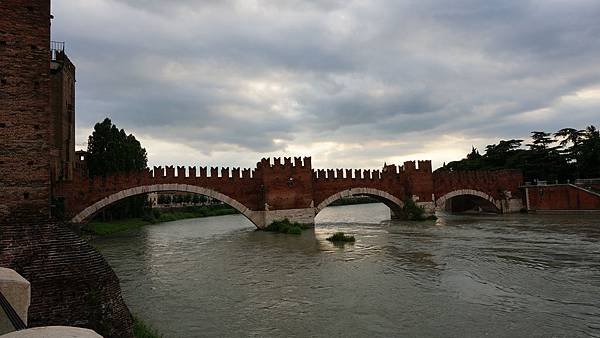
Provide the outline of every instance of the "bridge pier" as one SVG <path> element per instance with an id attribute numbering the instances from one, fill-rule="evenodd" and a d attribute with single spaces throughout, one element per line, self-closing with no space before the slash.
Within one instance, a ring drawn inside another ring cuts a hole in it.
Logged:
<path id="1" fill-rule="evenodd" d="M 315 222 L 315 215 L 316 213 L 315 208 L 312 207 L 308 208 L 276 210 L 257 211 L 261 216 L 255 224 L 260 228 L 263 228 L 275 221 L 279 221 L 287 219 L 291 222 L 295 222 L 308 225 L 314 226 Z"/>

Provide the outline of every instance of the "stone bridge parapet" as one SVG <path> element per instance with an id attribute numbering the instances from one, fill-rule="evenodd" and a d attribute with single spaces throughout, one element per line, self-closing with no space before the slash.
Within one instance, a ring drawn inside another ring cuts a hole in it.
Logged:
<path id="1" fill-rule="evenodd" d="M 342 197 L 364 195 L 378 199 L 390 207 L 392 217 L 400 216 L 405 200 L 410 198 L 430 213 L 436 208 L 436 201 L 444 201 L 456 196 L 457 192 L 476 191 L 475 195 L 488 199 L 503 211 L 512 211 L 508 201 L 519 197 L 519 186 L 522 182 L 522 175 L 516 171 L 480 172 L 432 172 L 431 161 L 408 161 L 401 165 L 385 165 L 382 170 L 344 169 L 313 169 L 310 157 L 262 159 L 254 169 L 246 168 L 212 167 L 158 166 L 142 171 L 97 178 L 77 177 L 68 182 L 57 182 L 54 191 L 54 196 L 64 201 L 65 213 L 70 220 L 77 223 L 86 222 L 104 208 L 122 199 L 151 192 L 178 191 L 200 194 L 215 198 L 233 207 L 261 228 L 275 220 L 286 218 L 303 223 L 314 223 L 314 217 L 329 204 Z"/>

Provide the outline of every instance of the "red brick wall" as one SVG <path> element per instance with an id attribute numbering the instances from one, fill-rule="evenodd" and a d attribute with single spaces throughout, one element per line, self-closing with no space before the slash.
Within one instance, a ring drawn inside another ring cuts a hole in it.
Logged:
<path id="1" fill-rule="evenodd" d="M 263 204 L 257 206 L 263 211 L 265 202 L 270 210 L 310 208 L 313 197 L 313 188 L 311 158 L 304 158 L 304 164 L 300 158 L 295 158 L 293 164 L 291 158 L 284 158 L 282 163 L 280 158 L 275 158 L 272 165 L 269 159 L 264 159 L 257 164 L 257 178 L 262 184 L 259 190 L 255 192 Z"/>
<path id="2" fill-rule="evenodd" d="M 470 189 L 483 192 L 499 200 L 504 198 L 503 191 L 511 191 L 513 198 L 521 196 L 521 191 L 519 187 L 523 184 L 523 177 L 522 172 L 515 170 L 500 170 L 496 171 L 459 171 L 455 172 L 441 171 L 436 171 L 433 175 L 433 182 L 435 197 L 439 198 L 452 191 L 462 189 Z"/>
<path id="3" fill-rule="evenodd" d="M 9 211 L 17 211 L 22 206 L 32 206 L 31 210 L 36 210 L 30 218 L 48 219 L 50 211 L 49 198 L 49 154 L 56 154 L 49 142 L 52 136 L 49 117 L 50 84 L 49 86 L 50 1 L 4 0 L 0 2 L 0 69 L 0 139 L 3 143 L 0 147 L 0 192 L 0 222 L 8 217 Z"/>
<path id="4" fill-rule="evenodd" d="M 106 337 L 132 337 L 132 321 L 128 310 L 121 296 L 121 292 L 118 278 L 100 254 L 69 229 L 53 223 L 23 223 L 13 222 L 2 226 L 0 242 L 0 266 L 14 269 L 31 283 L 31 305 L 29 309 L 29 327 L 56 325 L 74 326 L 90 328 Z"/>
<path id="5" fill-rule="evenodd" d="M 71 62 L 64 52 L 56 52 L 55 60 L 52 61 L 51 82 L 51 100 L 52 120 L 54 132 L 53 145 L 57 150 L 58 156 L 52 163 L 53 180 L 68 180 L 72 179 L 73 173 L 73 165 L 75 157 L 75 67 Z"/>
<path id="6" fill-rule="evenodd" d="M 0 266 L 14 269 L 31 282 L 32 297 L 29 312 L 29 326 L 68 325 L 89 327 L 107 336 L 116 337 L 131 337 L 131 317 L 120 295 L 120 288 L 118 280 L 102 256 L 68 229 L 50 221 L 50 173 L 51 163 L 58 154 L 52 142 L 55 136 L 50 111 L 50 0 L 1 0 L 0 5 L 0 212 Z"/>
<path id="7" fill-rule="evenodd" d="M 528 187 L 529 210 L 600 210 L 600 196 L 577 188 L 570 185 L 554 185 L 550 186 L 546 186 Z"/>
<path id="8" fill-rule="evenodd" d="M 384 191 L 400 199 L 414 195 L 418 196 L 420 201 L 432 201 L 433 184 L 430 161 L 420 161 L 418 170 L 413 162 L 406 162 L 403 167 L 390 166 L 382 172 L 378 170 L 345 171 L 341 169 L 312 171 L 311 158 L 305 158 L 289 158 L 269 160 L 265 159 L 258 163 L 252 175 L 250 169 L 209 168 L 156 167 L 151 171 L 146 171 L 91 179 L 75 175 L 72 182 L 59 182 L 55 192 L 56 196 L 65 198 L 65 207 L 68 217 L 72 217 L 97 202 L 108 196 L 130 188 L 160 184 L 185 184 L 214 190 L 234 199 L 252 210 L 264 210 L 266 203 L 271 210 L 310 208 L 312 203 L 316 206 L 330 196 L 347 189 L 356 188 L 372 188 Z"/>
<path id="9" fill-rule="evenodd" d="M 416 168 L 415 162 L 405 162 L 403 167 L 398 168 L 393 165 L 387 167 L 382 171 L 340 169 L 334 170 L 317 170 L 314 174 L 314 201 L 316 206 L 329 197 L 339 192 L 354 188 L 368 188 L 377 189 L 388 193 L 402 200 L 407 197 L 415 195 L 419 197 L 419 201 L 426 202 L 432 200 L 432 194 L 431 161 L 419 161 L 419 169 Z"/>
<path id="10" fill-rule="evenodd" d="M 242 171 L 238 168 L 231 170 L 227 168 L 210 168 L 203 167 L 199 168 L 171 167 L 154 167 L 153 171 L 136 172 L 106 177 L 97 177 L 92 179 L 75 175 L 73 180 L 68 182 L 60 182 L 57 186 L 55 195 L 65 198 L 65 207 L 67 216 L 72 217 L 102 199 L 112 194 L 131 188 L 160 184 L 169 184 L 174 183 L 191 185 L 206 188 L 219 192 L 236 200 L 252 210 L 260 210 L 263 196 L 260 192 L 261 181 L 255 176 L 251 178 L 251 172 L 248 168 Z"/>

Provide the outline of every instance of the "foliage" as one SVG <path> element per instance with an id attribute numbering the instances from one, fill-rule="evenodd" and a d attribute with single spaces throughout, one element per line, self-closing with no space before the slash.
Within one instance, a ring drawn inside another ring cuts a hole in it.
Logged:
<path id="1" fill-rule="evenodd" d="M 159 338 L 164 336 L 149 325 L 144 322 L 139 318 L 133 315 L 133 334 L 135 338 Z"/>
<path id="2" fill-rule="evenodd" d="M 461 170 L 484 170 L 517 169 L 522 170 L 526 180 L 545 180 L 550 181 L 559 180 L 563 181 L 581 178 L 594 178 L 600 176 L 600 133 L 593 125 L 584 130 L 580 130 L 572 128 L 564 128 L 553 134 L 542 131 L 534 131 L 531 136 L 532 142 L 523 147 L 522 144 L 523 140 L 514 139 L 508 140 L 502 140 L 497 144 L 488 145 L 484 154 L 480 155 L 476 148 L 472 149 L 465 159 L 448 163 L 438 170 L 456 171 Z"/>
<path id="3" fill-rule="evenodd" d="M 355 242 L 355 238 L 354 236 L 346 235 L 342 232 L 336 232 L 331 236 L 325 239 L 332 242 Z"/>
<path id="4" fill-rule="evenodd" d="M 270 232 L 276 232 L 280 233 L 289 234 L 299 235 L 303 232 L 301 231 L 307 229 L 311 228 L 307 225 L 294 222 L 290 222 L 287 218 L 279 221 L 275 221 L 268 225 L 264 230 Z"/>
<path id="5" fill-rule="evenodd" d="M 418 221 L 433 220 L 438 219 L 434 216 L 425 217 L 425 210 L 421 207 L 416 204 L 410 197 L 409 197 L 405 199 L 404 204 L 402 211 L 407 220 Z"/>
<path id="6" fill-rule="evenodd" d="M 197 218 L 236 214 L 238 211 L 225 204 L 220 205 L 202 206 L 194 206 L 163 211 L 156 209 L 151 209 L 151 211 L 142 217 L 116 220 L 110 221 L 93 221 L 83 226 L 81 230 L 85 233 L 98 236 L 104 236 L 139 228 L 146 225 L 192 218 Z"/>
<path id="7" fill-rule="evenodd" d="M 88 137 L 88 153 L 86 159 L 90 177 L 101 176 L 105 176 L 118 173 L 142 170 L 147 167 L 147 155 L 146 151 L 132 134 L 127 135 L 123 129 L 119 130 L 117 126 L 112 124 L 111 119 L 107 118 L 104 121 L 95 125 L 93 133 Z"/>
<path id="8" fill-rule="evenodd" d="M 112 174 L 123 173 L 142 170 L 147 167 L 147 155 L 146 151 L 132 134 L 127 135 L 123 129 L 118 129 L 109 118 L 95 125 L 93 133 L 88 137 L 88 146 L 86 159 L 89 177 L 107 176 Z M 106 208 L 101 215 L 104 220 L 109 219 L 117 219 L 133 217 L 141 217 L 147 207 L 148 208 L 146 195 L 141 195 L 128 198 Z"/>

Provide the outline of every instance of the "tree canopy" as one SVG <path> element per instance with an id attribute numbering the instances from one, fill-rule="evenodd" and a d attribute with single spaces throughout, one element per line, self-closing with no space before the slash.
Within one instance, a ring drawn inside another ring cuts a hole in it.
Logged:
<path id="1" fill-rule="evenodd" d="M 123 129 L 119 129 L 108 117 L 105 120 L 95 125 L 93 133 L 89 136 L 88 143 L 88 153 L 86 158 L 88 170 L 90 177 L 101 176 L 106 176 L 117 173 L 136 171 L 142 170 L 147 167 L 147 153 L 138 140 L 131 134 L 128 135 Z M 132 217 L 140 217 L 147 213 L 148 205 L 147 196 L 145 195 L 135 196 L 125 199 L 107 207 L 103 211 L 99 216 L 104 219 L 116 219 Z"/>
<path id="2" fill-rule="evenodd" d="M 564 128 L 553 134 L 542 131 L 533 131 L 531 136 L 532 142 L 523 147 L 523 140 L 514 139 L 508 140 L 502 140 L 497 144 L 488 145 L 484 154 L 480 155 L 479 151 L 474 146 L 465 159 L 448 163 L 438 170 L 483 170 L 516 169 L 522 170 L 526 180 L 571 180 L 579 178 L 595 178 L 600 177 L 600 132 L 592 125 L 583 130 L 571 128 Z"/>
<path id="3" fill-rule="evenodd" d="M 138 140 L 131 134 L 127 135 L 123 129 L 119 129 L 108 117 L 105 120 L 95 125 L 93 133 L 89 136 L 88 143 L 88 147 L 87 164 L 90 176 L 105 176 L 116 173 L 142 170 L 147 167 L 147 153 Z"/>

